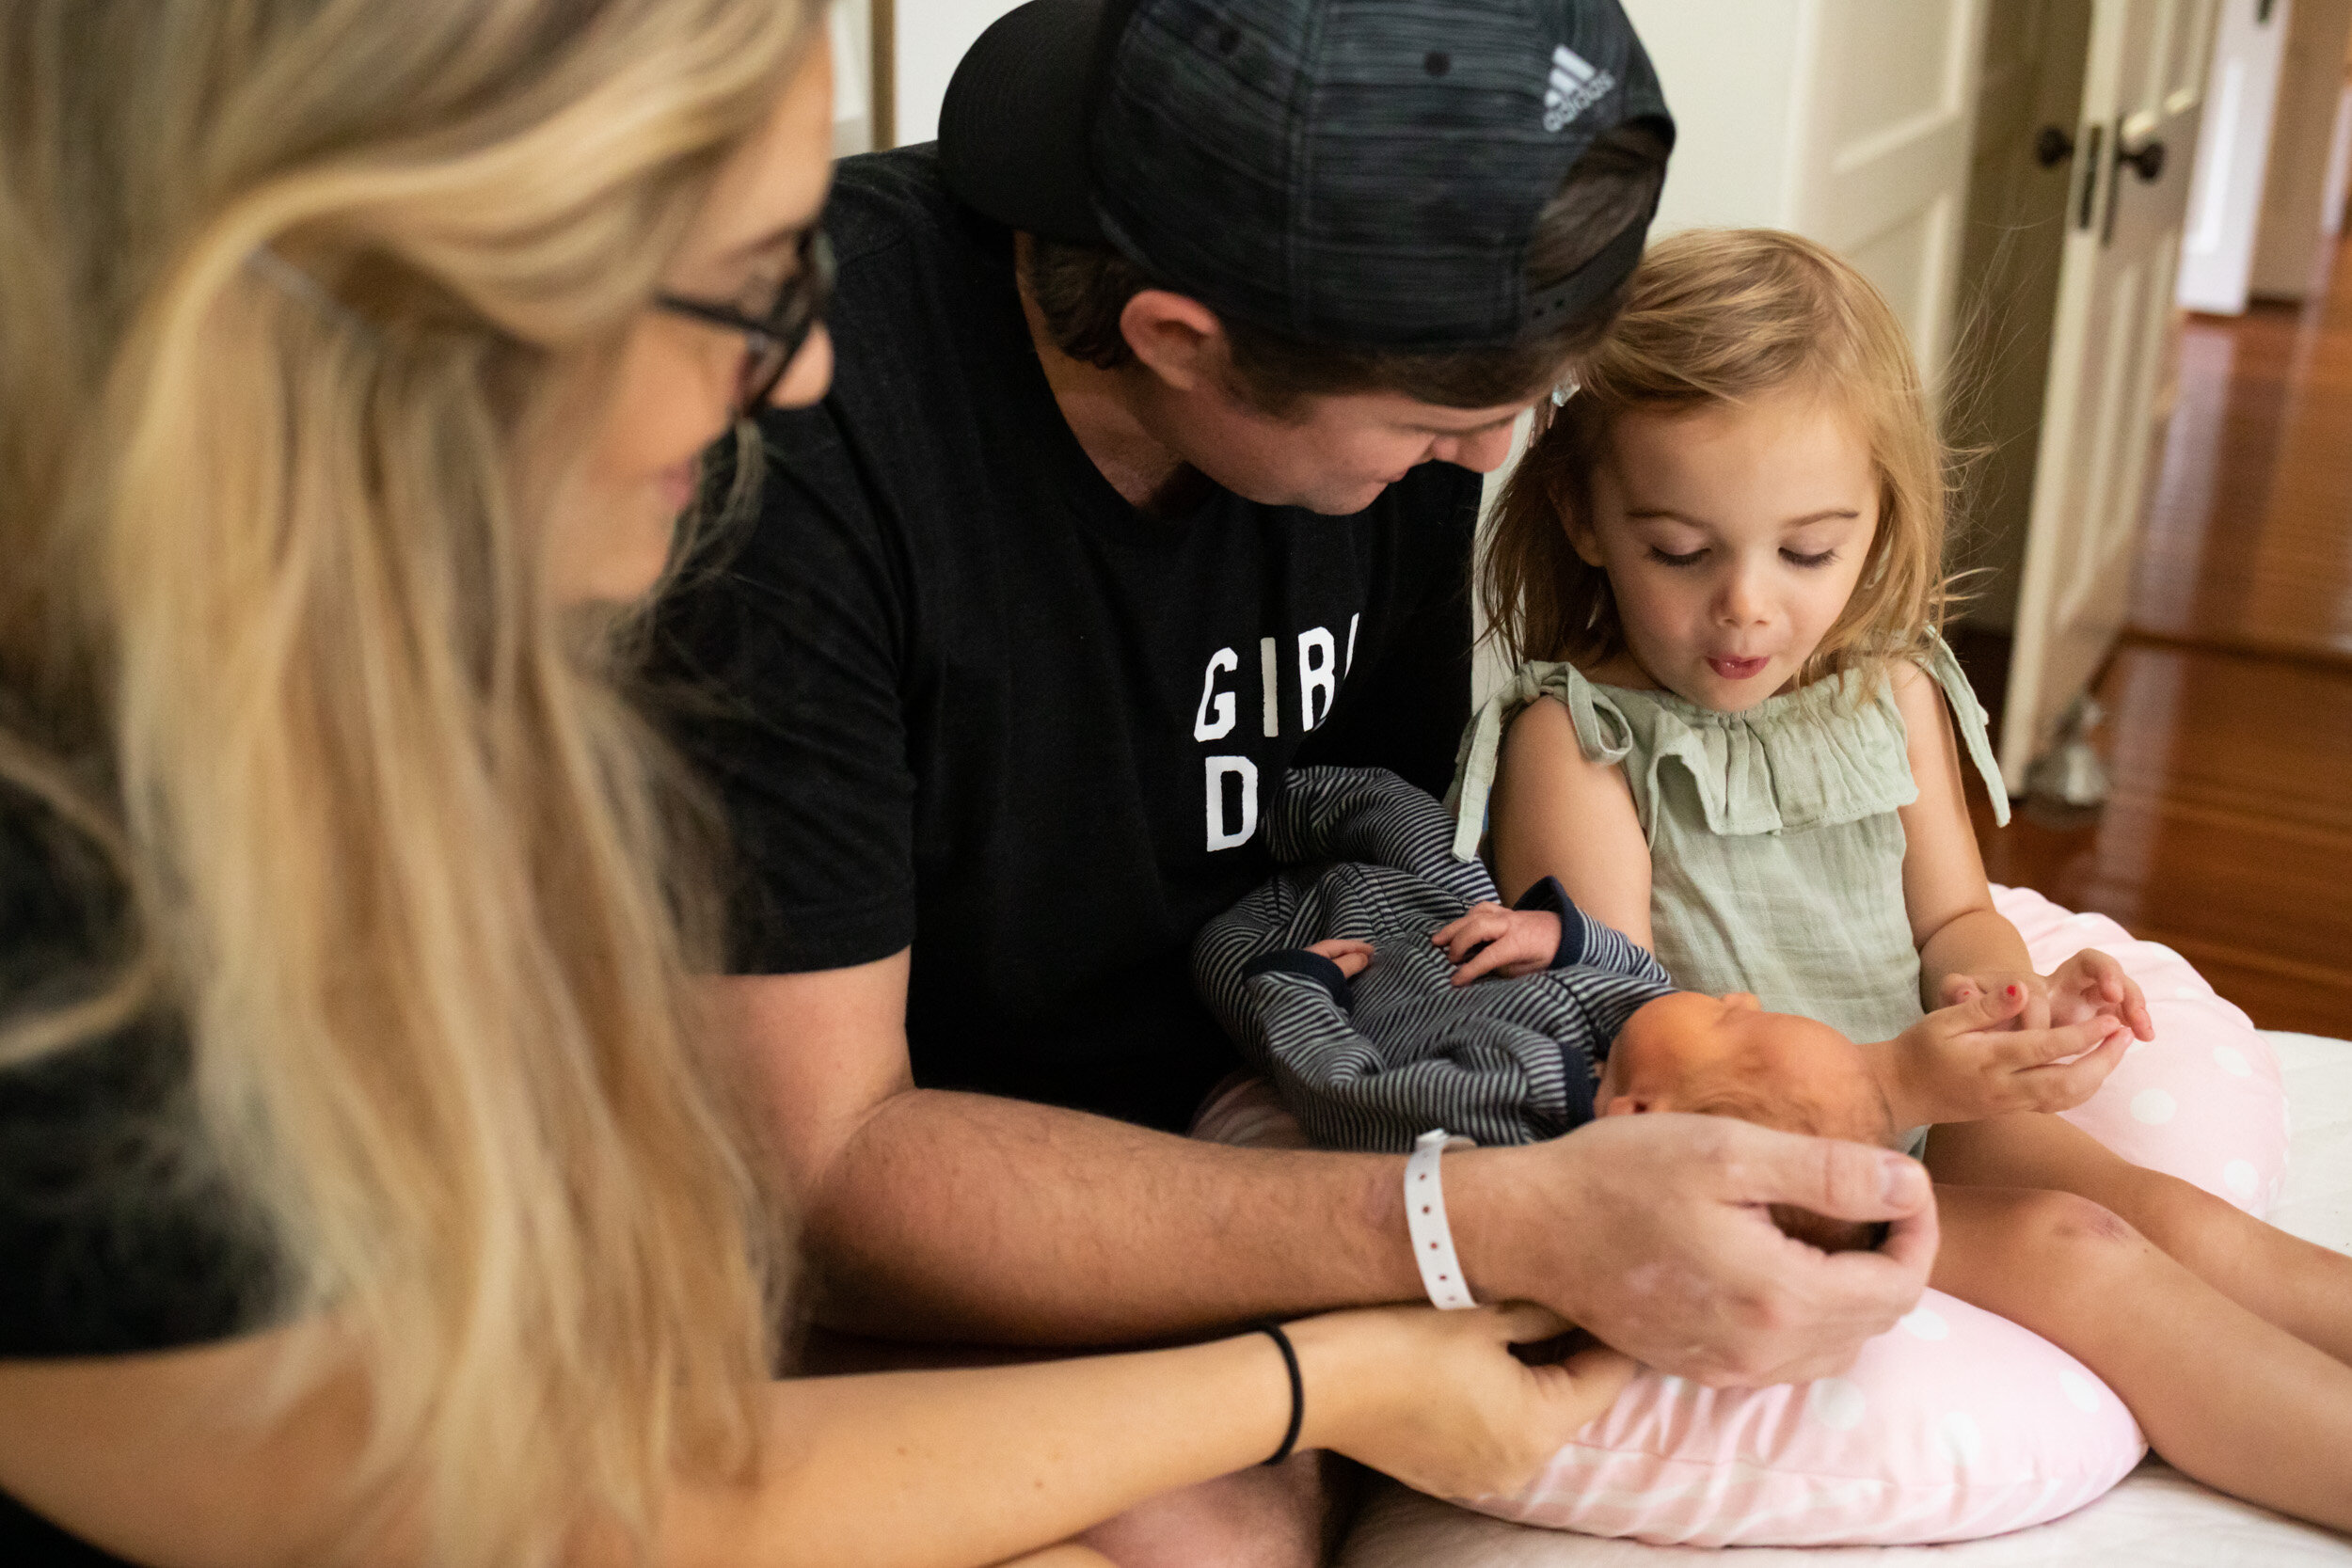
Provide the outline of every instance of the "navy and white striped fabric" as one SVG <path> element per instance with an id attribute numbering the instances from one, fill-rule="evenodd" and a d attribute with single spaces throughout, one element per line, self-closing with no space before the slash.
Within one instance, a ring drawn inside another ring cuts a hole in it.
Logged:
<path id="1" fill-rule="evenodd" d="M 1314 768 L 1291 770 L 1265 808 L 1268 847 L 1284 869 L 1203 929 L 1192 949 L 1196 982 L 1208 1005 L 1319 1147 L 1404 1152 L 1421 1132 L 1440 1126 L 1488 1146 L 1552 1138 L 1590 1120 L 1600 1062 L 1631 1012 L 1675 989 L 1654 957 L 1620 933 L 1584 914 L 1547 879 L 1520 906 L 1551 908 L 1563 917 L 1563 945 L 1550 969 L 1516 978 L 1488 976 L 1461 989 L 1450 984 L 1454 967 L 1430 934 L 1498 893 L 1483 864 L 1452 857 L 1453 822 L 1436 800 L 1385 769 Z M 1351 983 L 1307 945 L 1334 937 L 1366 941 L 1376 949 L 1371 966 Z"/>

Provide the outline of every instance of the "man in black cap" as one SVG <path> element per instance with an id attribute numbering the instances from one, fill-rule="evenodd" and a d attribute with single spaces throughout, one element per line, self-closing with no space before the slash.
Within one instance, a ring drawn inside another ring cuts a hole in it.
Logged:
<path id="1" fill-rule="evenodd" d="M 665 610 L 671 671 L 703 690 L 680 728 L 726 795 L 740 861 L 730 1015 L 764 1073 L 802 1212 L 823 1323 L 903 1339 L 1060 1346 L 1136 1341 L 1421 1292 L 1394 1158 L 1222 1148 L 1180 1136 L 1236 1056 L 1189 987 L 1185 951 L 1198 928 L 1266 876 L 1264 792 L 1294 764 L 1377 765 L 1442 790 L 1470 694 L 1467 573 L 1480 480 L 1505 458 L 1512 423 L 1604 328 L 1645 236 L 1674 132 L 1653 73 L 1615 0 L 1030 0 L 975 44 L 946 95 L 938 144 L 845 161 L 825 224 L 839 267 L 834 390 L 819 408 L 763 419 L 771 460 L 759 523 L 729 561 Z M 1715 1381 L 1772 1381 L 1835 1370 L 1916 1298 L 1932 1242 L 1923 1173 L 1866 1151 L 1708 1118 L 1641 1117 L 1536 1147 L 1449 1156 L 1446 1180 L 1464 1271 L 1481 1296 L 1540 1299 L 1653 1365 Z M 1122 1564 L 1295 1562 L 1313 1556 L 1314 1476 L 1298 1464 L 1133 1514 L 1097 1538 Z M 1769 1201 L 1896 1224 L 1891 1254 L 1808 1257 L 1770 1225 Z"/>

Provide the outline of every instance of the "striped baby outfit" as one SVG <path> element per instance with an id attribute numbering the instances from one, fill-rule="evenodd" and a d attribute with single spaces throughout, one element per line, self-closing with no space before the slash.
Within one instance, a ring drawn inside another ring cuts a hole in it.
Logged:
<path id="1" fill-rule="evenodd" d="M 1455 989 L 1453 963 L 1429 939 L 1435 930 L 1498 894 L 1484 865 L 1452 856 L 1453 821 L 1434 798 L 1384 769 L 1313 768 L 1290 770 L 1264 808 L 1268 847 L 1282 870 L 1201 930 L 1193 946 L 1195 980 L 1210 1007 L 1319 1147 L 1404 1152 L 1421 1132 L 1439 1126 L 1492 1146 L 1552 1138 L 1590 1120 L 1599 1067 L 1620 1028 L 1638 1007 L 1675 990 L 1652 955 L 1570 904 L 1554 880 L 1536 884 L 1520 907 L 1551 909 L 1563 918 L 1563 943 L 1549 969 L 1516 978 L 1492 975 Z M 1334 937 L 1368 941 L 1376 951 L 1369 968 L 1352 982 L 1307 945 Z"/>

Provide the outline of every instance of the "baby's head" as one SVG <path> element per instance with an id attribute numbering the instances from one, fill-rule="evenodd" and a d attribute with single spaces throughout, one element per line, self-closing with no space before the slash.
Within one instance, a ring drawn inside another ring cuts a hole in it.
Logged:
<path id="1" fill-rule="evenodd" d="M 1835 253 L 1793 234 L 1766 230 L 1694 230 L 1653 244 L 1631 280 L 1627 309 L 1575 375 L 1579 385 L 1518 467 L 1498 507 L 1481 593 L 1517 658 L 1567 658 L 1589 670 L 1628 659 L 1647 679 L 1706 707 L 1740 712 L 1782 689 L 1915 647 L 1943 614 L 1947 459 L 1899 321 L 1877 289 Z"/>
<path id="2" fill-rule="evenodd" d="M 1786 1131 L 1891 1147 L 1898 1136 L 1890 1107 L 1859 1047 L 1827 1023 L 1762 1010 L 1754 995 L 1677 992 L 1647 1004 L 1631 1015 L 1612 1047 L 1595 1094 L 1599 1116 L 1667 1112 L 1722 1115 Z M 1783 1230 L 1827 1252 L 1870 1245 L 1870 1227 L 1775 1205 L 1772 1214 Z"/>

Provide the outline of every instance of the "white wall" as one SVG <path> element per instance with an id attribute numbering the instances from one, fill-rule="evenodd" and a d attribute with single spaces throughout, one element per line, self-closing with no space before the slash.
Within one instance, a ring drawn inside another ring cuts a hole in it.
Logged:
<path id="1" fill-rule="evenodd" d="M 834 0 L 829 18 L 834 79 L 834 155 L 838 158 L 872 149 L 870 11 L 868 0 Z"/>
<path id="2" fill-rule="evenodd" d="M 1647 50 L 1677 121 L 1677 136 L 1654 232 L 1664 233 L 1695 227 L 1793 227 L 1793 146 L 1801 0 L 1624 0 L 1625 8 Z"/>
<path id="3" fill-rule="evenodd" d="M 895 145 L 926 142 L 936 138 L 940 105 L 953 71 L 966 51 L 990 24 L 1015 7 L 1019 0 L 895 0 Z"/>

